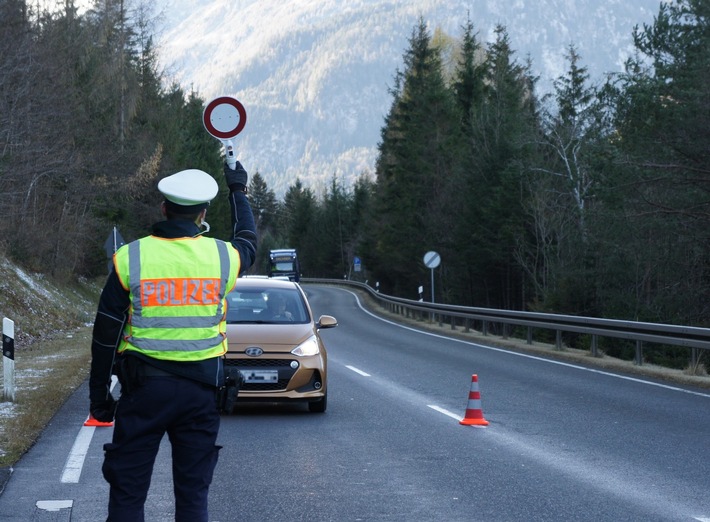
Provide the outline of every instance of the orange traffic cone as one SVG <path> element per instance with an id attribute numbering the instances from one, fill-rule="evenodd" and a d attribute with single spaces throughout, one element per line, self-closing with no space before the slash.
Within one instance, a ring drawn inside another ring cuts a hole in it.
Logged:
<path id="1" fill-rule="evenodd" d="M 104 422 L 97 420 L 90 412 L 89 415 L 84 423 L 84 426 L 97 427 L 111 427 L 114 425 L 113 421 L 109 422 Z"/>
<path id="2" fill-rule="evenodd" d="M 483 416 L 481 405 L 481 399 L 478 384 L 478 378 L 475 373 L 472 377 L 471 389 L 469 393 L 467 408 L 464 417 L 460 422 L 461 425 L 469 425 L 487 426 L 489 423 Z"/>

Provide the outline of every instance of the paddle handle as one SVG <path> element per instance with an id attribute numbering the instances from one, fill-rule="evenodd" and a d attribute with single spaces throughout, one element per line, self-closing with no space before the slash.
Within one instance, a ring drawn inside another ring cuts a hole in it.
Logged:
<path id="1" fill-rule="evenodd" d="M 228 165 L 231 169 L 235 169 L 237 159 L 236 157 L 232 140 L 222 140 L 225 148 L 225 158 Z"/>

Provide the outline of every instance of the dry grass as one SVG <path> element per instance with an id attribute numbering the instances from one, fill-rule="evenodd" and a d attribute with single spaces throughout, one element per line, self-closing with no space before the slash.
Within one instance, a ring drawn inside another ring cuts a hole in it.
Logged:
<path id="1" fill-rule="evenodd" d="M 0 417 L 0 467 L 13 465 L 34 443 L 44 428 L 66 400 L 87 378 L 90 361 L 90 329 L 85 327 L 74 332 L 33 344 L 31 348 L 16 350 L 15 358 L 15 383 L 16 395 L 14 403 L 2 403 L 5 407 Z"/>
<path id="2" fill-rule="evenodd" d="M 53 281 L 44 275 L 27 273 L 0 255 L 0 317 L 6 317 L 14 322 L 15 338 L 15 400 L 0 402 L 0 467 L 12 466 L 34 443 L 44 428 L 67 398 L 87 378 L 90 360 L 90 325 L 94 317 L 102 281 L 83 281 L 76 283 Z M 4 389 L 4 370 L 0 374 L 0 388 Z"/>

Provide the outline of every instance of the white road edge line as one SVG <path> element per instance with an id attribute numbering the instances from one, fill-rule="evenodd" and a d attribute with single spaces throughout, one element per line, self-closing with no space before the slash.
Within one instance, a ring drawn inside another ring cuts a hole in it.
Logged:
<path id="1" fill-rule="evenodd" d="M 64 469 L 61 476 L 60 483 L 78 483 L 82 470 L 84 461 L 95 430 L 95 426 L 82 426 L 76 438 L 73 446 L 67 458 Z"/>
<path id="2" fill-rule="evenodd" d="M 366 377 L 370 377 L 371 375 L 355 367 L 348 365 L 346 365 L 346 369 L 347 368 L 356 373 L 357 373 L 362 376 Z"/>
<path id="3" fill-rule="evenodd" d="M 447 416 L 459 421 L 461 420 L 461 416 L 454 413 L 438 406 L 434 405 L 426 405 L 430 408 Z"/>
<path id="4" fill-rule="evenodd" d="M 78 483 L 83 468 L 83 464 L 95 430 L 95 426 L 82 426 L 77 436 L 70 452 L 67 458 L 60 480 L 61 483 Z M 110 389 L 112 392 L 117 382 L 115 374 L 112 378 Z"/>
<path id="5" fill-rule="evenodd" d="M 706 398 L 710 399 L 710 394 L 698 392 L 677 387 L 626 376 L 596 369 L 549 359 L 528 354 L 516 352 L 450 337 L 445 336 L 405 326 L 395 322 L 380 317 L 364 308 L 357 294 L 348 290 L 343 290 L 353 295 L 360 309 L 365 313 L 376 319 L 394 326 L 424 335 L 469 345 L 510 355 L 526 358 L 557 365 L 603 375 L 615 378 L 639 383 Z M 703 522 L 710 522 L 710 519 L 702 521 Z"/>
<path id="6" fill-rule="evenodd" d="M 434 405 L 426 405 L 430 408 L 445 415 L 454 419 L 458 421 L 462 420 L 461 416 L 454 413 L 438 406 Z M 487 426 L 481 425 L 472 425 L 466 427 L 474 428 L 487 429 Z"/>

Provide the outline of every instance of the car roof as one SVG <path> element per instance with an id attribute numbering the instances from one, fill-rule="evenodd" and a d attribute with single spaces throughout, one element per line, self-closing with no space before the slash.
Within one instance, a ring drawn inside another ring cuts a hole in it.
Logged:
<path id="1" fill-rule="evenodd" d="M 235 290 L 247 290 L 252 288 L 275 289 L 291 289 L 298 288 L 298 284 L 292 281 L 279 278 L 248 277 L 242 276 L 237 279 Z"/>

